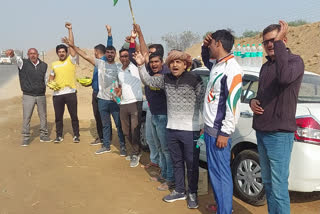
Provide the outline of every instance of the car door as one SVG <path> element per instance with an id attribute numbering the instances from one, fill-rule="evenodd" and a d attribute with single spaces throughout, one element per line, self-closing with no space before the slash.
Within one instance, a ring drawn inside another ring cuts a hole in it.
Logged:
<path id="1" fill-rule="evenodd" d="M 235 131 L 232 136 L 233 144 L 234 144 L 243 140 L 253 131 L 252 126 L 253 113 L 249 105 L 249 101 L 256 96 L 258 88 L 258 77 L 254 75 L 249 74 L 245 74 L 243 77 L 243 83 L 241 97 L 241 101 L 239 107 L 240 115 Z"/>

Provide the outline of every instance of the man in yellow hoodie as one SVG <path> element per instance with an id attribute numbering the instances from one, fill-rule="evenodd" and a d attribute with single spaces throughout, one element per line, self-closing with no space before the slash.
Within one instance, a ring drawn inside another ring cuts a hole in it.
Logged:
<path id="1" fill-rule="evenodd" d="M 73 131 L 73 143 L 80 143 L 79 122 L 77 112 L 77 102 L 76 87 L 75 83 L 76 79 L 75 76 L 75 72 L 77 60 L 77 56 L 75 51 L 71 48 L 63 44 L 56 46 L 56 52 L 59 58 L 59 60 L 52 63 L 52 70 L 50 76 L 50 81 L 54 80 L 58 84 L 59 89 L 53 91 L 53 103 L 55 112 L 56 134 L 56 138 L 54 141 L 55 143 L 59 143 L 63 141 L 63 116 L 66 104 L 71 118 Z M 67 22 L 64 26 L 68 29 L 69 35 L 69 39 L 73 41 L 72 24 Z"/>

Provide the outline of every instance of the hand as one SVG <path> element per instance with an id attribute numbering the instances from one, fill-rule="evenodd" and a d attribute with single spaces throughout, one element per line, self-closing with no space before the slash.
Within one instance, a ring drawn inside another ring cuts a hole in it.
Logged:
<path id="1" fill-rule="evenodd" d="M 133 29 L 131 32 L 131 38 L 136 39 L 137 35 L 137 34 Z"/>
<path id="2" fill-rule="evenodd" d="M 74 45 L 74 43 L 70 41 L 67 37 L 63 37 L 61 40 L 61 41 L 71 47 L 75 46 Z"/>
<path id="3" fill-rule="evenodd" d="M 208 34 L 207 34 L 203 42 L 203 45 L 207 47 L 209 46 L 212 40 L 212 37 L 210 33 Z"/>
<path id="4" fill-rule="evenodd" d="M 203 133 L 204 135 L 204 129 L 201 129 L 200 132 L 200 137 Z"/>
<path id="5" fill-rule="evenodd" d="M 131 37 L 132 36 L 128 36 L 125 38 L 125 42 L 130 43 Z"/>
<path id="6" fill-rule="evenodd" d="M 139 34 L 141 33 L 141 29 L 139 24 L 133 24 L 133 28 L 136 33 Z"/>
<path id="7" fill-rule="evenodd" d="M 9 49 L 5 51 L 6 56 L 9 57 L 14 57 L 14 50 L 13 49 Z"/>
<path id="8" fill-rule="evenodd" d="M 111 26 L 110 25 L 106 25 L 106 27 L 108 34 L 111 34 Z"/>
<path id="9" fill-rule="evenodd" d="M 216 142 L 216 146 L 219 148 L 225 148 L 227 146 L 229 137 L 224 137 L 226 136 L 219 135 Z"/>
<path id="10" fill-rule="evenodd" d="M 69 30 L 73 29 L 72 28 L 72 24 L 70 22 L 66 22 L 65 25 L 65 27 Z"/>
<path id="11" fill-rule="evenodd" d="M 117 97 L 121 97 L 122 93 L 122 89 L 120 88 L 115 88 L 114 90 L 116 94 Z"/>
<path id="12" fill-rule="evenodd" d="M 146 52 L 144 55 L 144 57 L 139 51 L 135 51 L 137 52 L 133 53 L 133 58 L 136 62 L 138 66 L 140 66 L 144 64 L 145 64 L 145 58 L 147 54 Z"/>
<path id="13" fill-rule="evenodd" d="M 261 106 L 260 108 L 260 104 L 259 100 L 255 99 L 252 99 L 250 102 L 250 106 L 251 110 L 255 113 L 253 114 L 262 115 L 264 111 L 264 110 Z"/>
<path id="14" fill-rule="evenodd" d="M 280 26 L 280 30 L 274 40 L 274 41 L 283 40 L 285 39 L 288 32 L 288 25 L 285 21 L 281 20 L 280 19 L 279 23 L 281 27 Z"/>

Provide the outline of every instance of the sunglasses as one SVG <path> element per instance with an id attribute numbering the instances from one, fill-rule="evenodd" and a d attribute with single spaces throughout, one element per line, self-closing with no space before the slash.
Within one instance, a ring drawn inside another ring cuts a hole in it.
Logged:
<path id="1" fill-rule="evenodd" d="M 271 38 L 273 39 L 266 40 L 261 43 L 265 46 L 269 44 L 269 42 L 274 43 L 275 38 Z"/>

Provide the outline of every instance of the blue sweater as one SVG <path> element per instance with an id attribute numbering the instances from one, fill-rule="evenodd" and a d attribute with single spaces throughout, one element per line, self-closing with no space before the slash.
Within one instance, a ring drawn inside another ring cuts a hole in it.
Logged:
<path id="1" fill-rule="evenodd" d="M 99 89 L 98 78 L 98 69 L 95 65 L 92 79 L 92 88 L 94 92 L 94 93 L 98 93 Z M 113 41 L 112 36 L 108 36 L 107 45 L 107 47 L 113 45 Z M 105 61 L 106 61 L 106 56 L 104 56 L 99 59 L 101 59 Z"/>
<path id="2" fill-rule="evenodd" d="M 145 87 L 145 91 L 146 97 L 150 106 L 150 110 L 152 115 L 166 115 L 167 113 L 167 101 L 165 91 L 162 89 L 151 87 L 146 85 Z M 162 75 L 171 73 L 170 70 L 167 65 L 164 64 L 161 71 L 158 72 L 158 74 L 162 74 Z M 150 75 L 151 76 L 155 75 L 154 74 L 149 65 L 147 65 L 147 70 Z"/>

